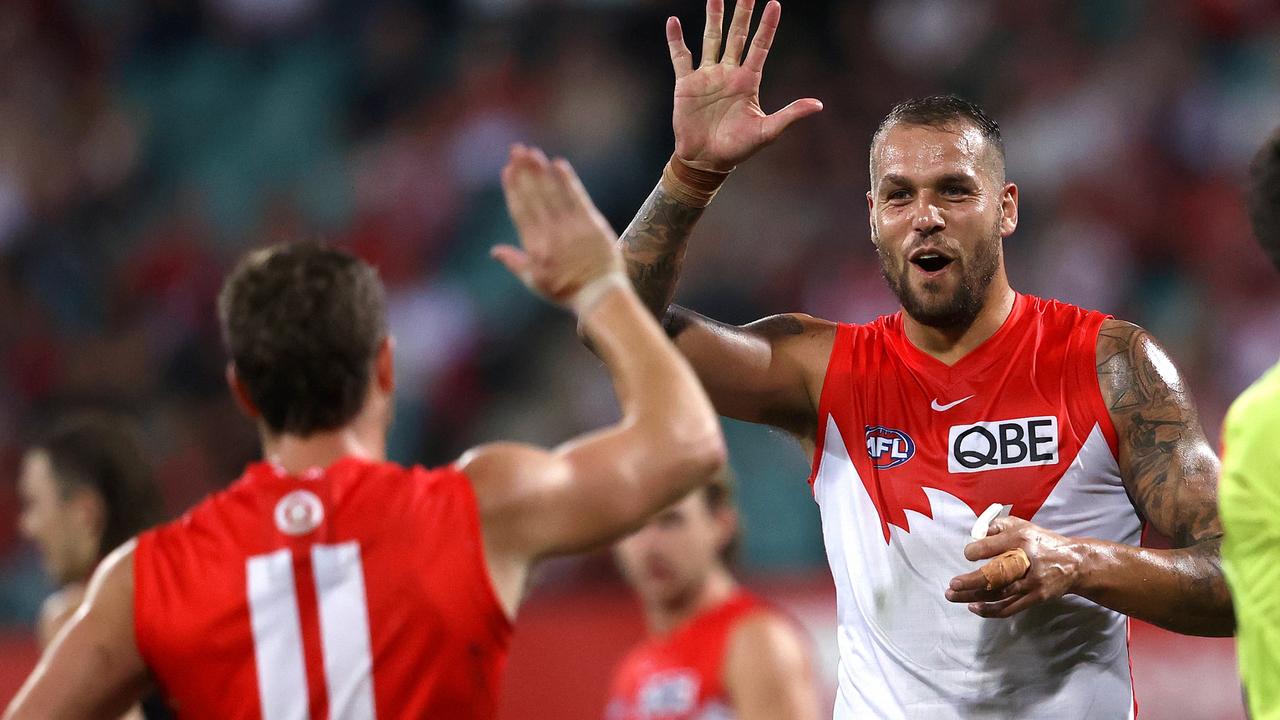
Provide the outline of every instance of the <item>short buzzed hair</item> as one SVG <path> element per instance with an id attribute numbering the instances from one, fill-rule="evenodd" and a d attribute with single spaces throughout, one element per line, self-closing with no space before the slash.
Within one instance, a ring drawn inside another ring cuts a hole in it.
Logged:
<path id="1" fill-rule="evenodd" d="M 373 267 L 348 253 L 317 243 L 280 244 L 248 254 L 228 277 L 217 300 L 222 334 L 238 378 L 270 431 L 307 437 L 317 432 L 336 429 L 353 420 L 363 406 L 377 349 L 386 335 L 384 288 Z"/>
<path id="2" fill-rule="evenodd" d="M 954 95 L 938 95 L 906 100 L 895 105 L 880 123 L 873 136 L 871 144 L 873 158 L 875 148 L 889 129 L 896 125 L 901 124 L 939 128 L 951 127 L 958 123 L 968 123 L 975 127 L 997 153 L 1002 177 L 1005 165 L 1005 150 L 1000 127 L 981 107 L 974 103 Z"/>
<path id="3" fill-rule="evenodd" d="M 1248 199 L 1248 209 L 1253 229 L 1259 243 L 1275 267 L 1280 270 L 1280 128 L 1277 128 L 1258 152 L 1251 163 Z"/>

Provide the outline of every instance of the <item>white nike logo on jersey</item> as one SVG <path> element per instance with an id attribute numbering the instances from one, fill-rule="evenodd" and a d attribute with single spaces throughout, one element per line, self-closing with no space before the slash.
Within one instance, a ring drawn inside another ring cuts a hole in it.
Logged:
<path id="1" fill-rule="evenodd" d="M 974 397 L 974 394 L 950 403 L 945 404 L 940 404 L 936 398 L 931 401 L 931 408 L 936 411 L 946 411 Z"/>

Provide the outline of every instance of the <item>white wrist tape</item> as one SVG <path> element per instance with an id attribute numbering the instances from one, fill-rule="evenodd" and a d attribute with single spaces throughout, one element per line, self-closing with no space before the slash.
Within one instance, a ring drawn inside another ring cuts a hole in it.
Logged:
<path id="1" fill-rule="evenodd" d="M 612 290 L 629 287 L 629 281 L 624 273 L 615 270 L 600 276 L 580 288 L 567 303 L 579 318 L 583 320 Z"/>

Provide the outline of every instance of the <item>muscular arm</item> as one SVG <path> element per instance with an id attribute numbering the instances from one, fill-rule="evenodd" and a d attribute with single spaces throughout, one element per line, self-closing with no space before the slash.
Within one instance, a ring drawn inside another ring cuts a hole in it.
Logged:
<path id="1" fill-rule="evenodd" d="M 630 290 L 623 288 L 608 296 L 583 324 L 612 374 L 624 416 L 618 423 L 550 450 L 508 443 L 481 447 L 459 461 L 476 485 L 493 576 L 509 611 L 514 609 L 523 585 L 523 573 L 529 562 L 545 556 L 580 551 L 616 539 L 639 527 L 652 515 L 708 480 L 724 464 L 725 452 L 717 420 L 695 377 Z"/>
<path id="2" fill-rule="evenodd" d="M 726 655 L 724 682 L 731 700 L 735 717 L 745 720 L 817 720 L 819 714 L 816 687 L 806 646 L 797 629 L 785 620 L 770 614 L 761 614 L 744 622 L 733 632 Z"/>
<path id="3" fill-rule="evenodd" d="M 1108 321 L 1102 327 L 1096 350 L 1098 380 L 1118 436 L 1120 474 L 1135 507 L 1153 527 L 1172 538 L 1176 547 L 1171 550 L 1142 548 L 1091 538 L 1069 538 L 1019 518 L 999 518 L 992 522 L 988 536 L 966 545 L 965 557 L 972 561 L 988 559 L 1018 547 L 1032 560 L 1025 576 L 993 591 L 985 590 L 987 581 L 979 569 L 952 579 L 945 594 L 950 601 L 970 603 L 970 610 L 983 617 L 1006 618 L 1036 604 L 1073 592 L 1099 604 L 1177 632 L 1199 635 L 1230 635 L 1234 628 L 1234 615 L 1219 556 L 1222 531 L 1217 516 L 1218 463 L 1200 427 L 1195 407 L 1171 360 L 1145 331 L 1128 323 Z"/>
<path id="4" fill-rule="evenodd" d="M 121 717 L 145 693 L 149 684 L 148 672 L 136 646 L 133 631 L 133 541 L 114 551 L 102 564 L 90 584 L 85 604 L 46 652 L 33 673 L 4 714 L 4 720 L 38 719 L 43 720 Z"/>
<path id="5" fill-rule="evenodd" d="M 503 186 L 524 250 L 507 247 L 494 251 L 531 289 L 573 310 L 612 377 L 622 413 L 620 422 L 550 450 L 509 443 L 485 446 L 465 455 L 458 463 L 475 485 L 490 576 L 508 613 L 515 611 L 529 564 L 542 557 L 585 549 L 620 537 L 641 525 L 649 516 L 703 484 L 724 466 L 726 452 L 717 417 L 694 375 L 623 277 L 616 238 L 566 162 L 550 163 L 540 152 L 517 147 L 503 173 Z"/>
<path id="6" fill-rule="evenodd" d="M 639 296 L 655 317 L 665 318 L 676 288 L 686 252 L 688 240 L 694 226 L 705 210 L 684 205 L 664 188 L 665 180 L 659 182 L 619 240 L 628 273 Z"/>
<path id="7" fill-rule="evenodd" d="M 811 440 L 815 430 L 818 396 L 835 332 L 835 324 L 800 314 L 776 315 L 741 327 L 721 323 L 671 303 L 685 254 L 688 237 L 703 210 L 681 204 L 664 187 L 665 180 L 660 182 L 619 240 L 628 274 L 639 295 L 653 314 L 661 319 L 665 330 L 690 363 L 718 412 L 731 418 L 777 426 L 804 440 Z"/>
<path id="8" fill-rule="evenodd" d="M 739 419 L 773 424 L 805 438 L 813 433 L 815 406 L 834 330 L 832 325 L 803 316 L 781 316 L 738 328 L 717 323 L 681 308 L 670 308 L 691 231 L 729 172 L 776 139 L 792 124 L 823 109 L 816 98 L 802 98 L 769 115 L 760 106 L 759 92 L 764 69 L 781 18 L 782 6 L 774 0 L 766 3 L 753 36 L 751 30 L 754 0 L 735 2 L 728 33 L 723 33 L 725 2 L 708 0 L 699 63 L 696 68 L 679 19 L 668 18 L 666 37 L 675 76 L 672 119 L 676 149 L 662 179 L 620 239 L 626 269 L 640 297 L 689 360 L 719 413 Z"/>
<path id="9" fill-rule="evenodd" d="M 1222 531 L 1217 512 L 1217 486 L 1219 463 L 1203 432 L 1190 394 L 1169 357 L 1147 332 L 1126 322 L 1107 321 L 1100 332 L 1097 349 L 1099 382 L 1118 434 L 1121 476 L 1136 507 L 1153 527 L 1173 540 L 1176 550 L 1155 550 L 1099 542 L 1086 552 L 1083 586 L 1076 592 L 1103 605 L 1178 632 L 1200 635 L 1231 635 L 1235 621 L 1219 555 Z"/>

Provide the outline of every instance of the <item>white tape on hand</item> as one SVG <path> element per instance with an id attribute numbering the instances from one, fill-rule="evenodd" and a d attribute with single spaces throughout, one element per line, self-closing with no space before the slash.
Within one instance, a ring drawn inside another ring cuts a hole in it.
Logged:
<path id="1" fill-rule="evenodd" d="M 971 536 L 972 540 L 980 540 L 988 536 L 990 523 L 997 518 L 1008 514 L 1012 507 L 998 503 L 994 503 L 987 508 L 977 519 L 971 531 Z"/>

